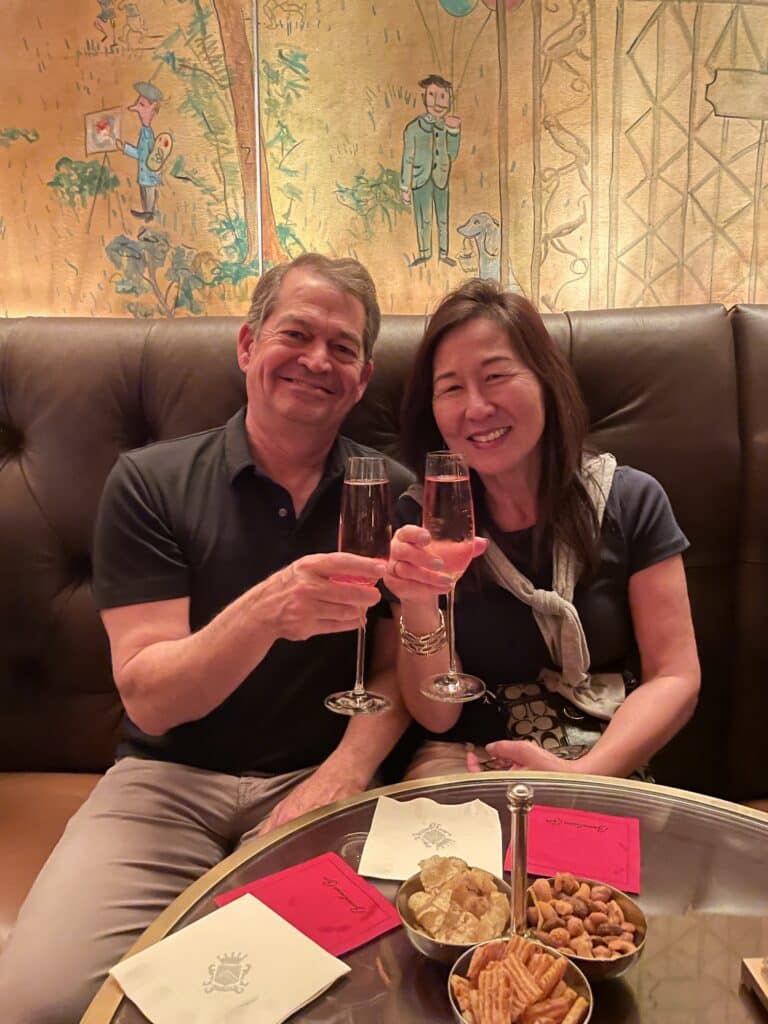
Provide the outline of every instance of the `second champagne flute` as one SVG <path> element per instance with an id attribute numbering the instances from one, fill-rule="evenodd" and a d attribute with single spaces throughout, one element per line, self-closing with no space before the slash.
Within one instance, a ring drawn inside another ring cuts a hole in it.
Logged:
<path id="1" fill-rule="evenodd" d="M 486 687 L 482 680 L 473 675 L 457 672 L 455 662 L 454 601 L 455 584 L 472 561 L 474 542 L 474 515 L 469 472 L 463 456 L 449 452 L 433 452 L 427 454 L 423 501 L 423 525 L 433 537 L 428 548 L 444 562 L 444 572 L 453 579 L 447 595 L 446 630 L 448 645 L 449 665 L 448 672 L 424 679 L 420 687 L 421 693 L 434 700 L 451 703 L 462 703 L 475 700 L 485 695 Z"/>
<path id="2" fill-rule="evenodd" d="M 391 529 L 389 482 L 383 457 L 371 457 L 349 457 L 346 468 L 339 525 L 338 550 L 374 558 L 388 559 Z M 353 689 L 334 693 L 325 698 L 325 707 L 336 713 L 350 716 L 386 711 L 391 705 L 386 697 L 366 690 L 364 684 L 365 626 L 360 626 L 357 631 L 356 677 Z M 345 583 L 369 584 L 369 579 L 352 577 L 336 577 Z"/>

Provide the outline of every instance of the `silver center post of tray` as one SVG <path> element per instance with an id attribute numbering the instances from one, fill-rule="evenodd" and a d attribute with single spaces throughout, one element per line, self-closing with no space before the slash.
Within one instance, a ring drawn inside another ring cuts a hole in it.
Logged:
<path id="1" fill-rule="evenodd" d="M 507 788 L 506 796 L 511 818 L 511 870 L 510 874 L 511 896 L 510 912 L 511 916 L 511 934 L 523 935 L 527 929 L 526 906 L 527 882 L 527 833 L 528 815 L 533 803 L 533 788 L 525 783 L 517 783 Z"/>

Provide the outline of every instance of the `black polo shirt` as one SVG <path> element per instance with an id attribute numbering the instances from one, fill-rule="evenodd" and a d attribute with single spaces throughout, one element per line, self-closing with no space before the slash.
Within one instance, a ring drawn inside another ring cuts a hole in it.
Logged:
<path id="1" fill-rule="evenodd" d="M 374 455 L 375 451 L 340 436 L 330 453 L 322 477 L 297 520 L 289 493 L 256 467 L 247 441 L 243 408 L 223 427 L 125 453 L 119 459 L 106 482 L 97 519 L 94 549 L 94 594 L 99 609 L 185 597 L 190 597 L 190 628 L 196 632 L 247 589 L 304 555 L 336 550 L 341 493 L 346 459 L 351 455 Z M 355 631 L 294 641 L 277 640 L 259 665 L 227 699 L 203 719 L 182 724 L 157 737 L 144 734 L 126 715 L 118 757 L 129 754 L 166 760 L 229 773 L 282 773 L 317 764 L 331 753 L 343 734 L 348 719 L 325 710 L 322 699 L 331 692 L 353 686 L 355 669 Z M 406 469 L 388 458 L 392 494 L 396 498 L 413 479 Z"/>

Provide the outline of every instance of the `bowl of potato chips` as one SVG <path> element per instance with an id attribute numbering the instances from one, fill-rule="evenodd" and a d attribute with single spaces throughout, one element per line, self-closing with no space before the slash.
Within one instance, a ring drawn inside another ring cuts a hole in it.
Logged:
<path id="1" fill-rule="evenodd" d="M 635 964 L 643 952 L 647 930 L 647 921 L 638 904 L 622 891 L 603 883 L 562 872 L 551 878 L 538 878 L 527 890 L 527 922 L 533 937 L 565 954 L 576 963 L 592 983 L 619 977 Z"/>
<path id="2" fill-rule="evenodd" d="M 479 868 L 473 868 L 460 858 L 435 855 L 420 862 L 421 870 L 401 884 L 395 899 L 395 905 L 410 941 L 417 950 L 431 959 L 450 966 L 464 950 L 481 941 L 502 936 L 508 929 L 510 914 L 510 887 L 505 881 Z"/>
<path id="3" fill-rule="evenodd" d="M 578 966 L 557 950 L 545 947 L 537 941 L 514 935 L 508 939 L 493 940 L 479 944 L 463 953 L 454 964 L 448 977 L 448 993 L 454 1019 L 459 1024 L 526 1024 L 533 1021 L 551 1024 L 587 1024 L 592 1015 L 593 998 L 589 983 Z"/>

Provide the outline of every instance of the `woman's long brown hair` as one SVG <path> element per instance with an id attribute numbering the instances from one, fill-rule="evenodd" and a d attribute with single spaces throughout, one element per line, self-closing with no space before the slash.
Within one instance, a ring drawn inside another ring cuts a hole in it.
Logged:
<path id="1" fill-rule="evenodd" d="M 540 442 L 541 460 L 537 521 L 534 530 L 534 555 L 540 555 L 545 537 L 561 538 L 569 544 L 588 573 L 595 570 L 598 558 L 598 532 L 595 511 L 581 480 L 580 471 L 588 423 L 587 410 L 571 367 L 549 334 L 538 311 L 524 296 L 502 291 L 494 281 L 473 279 L 447 295 L 430 318 L 415 356 L 401 408 L 401 451 L 405 460 L 419 477 L 423 475 L 426 453 L 446 447 L 433 414 L 433 369 L 435 354 L 442 339 L 450 331 L 474 319 L 485 318 L 497 324 L 506 332 L 512 348 L 539 380 L 544 396 L 545 426 Z"/>

